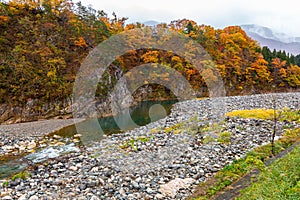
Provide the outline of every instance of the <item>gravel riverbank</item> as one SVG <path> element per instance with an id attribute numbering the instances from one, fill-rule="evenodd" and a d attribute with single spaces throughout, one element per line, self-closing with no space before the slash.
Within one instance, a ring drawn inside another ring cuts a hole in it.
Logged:
<path id="1" fill-rule="evenodd" d="M 122 134 L 108 136 L 90 146 L 78 146 L 78 151 L 64 155 L 37 165 L 29 169 L 31 177 L 25 180 L 19 179 L 12 181 L 1 180 L 0 185 L 4 182 L 6 186 L 0 186 L 0 198 L 5 199 L 122 199 L 184 199 L 192 193 L 197 184 L 212 176 L 224 166 L 245 155 L 245 153 L 254 148 L 270 141 L 273 125 L 272 121 L 249 119 L 225 118 L 220 122 L 218 114 L 237 109 L 273 108 L 275 99 L 277 109 L 283 108 L 300 109 L 300 93 L 258 95 L 239 97 L 230 97 L 217 99 L 195 100 L 176 104 L 172 110 L 172 114 L 164 119 Z M 298 123 L 278 122 L 278 138 L 285 128 L 299 127 Z M 217 132 L 230 132 L 230 144 L 214 140 L 218 137 Z M 6 140 L 11 137 L 7 132 L 5 136 L 1 131 L 1 139 Z M 1 148 L 5 147 L 2 142 Z M 26 139 L 26 132 L 23 137 Z M 223 107 L 213 107 L 218 105 Z M 4 130 L 2 125 L 0 130 Z M 181 131 L 176 132 L 177 128 Z"/>
<path id="2" fill-rule="evenodd" d="M 16 153 L 20 153 L 18 147 L 22 148 L 25 147 L 30 147 L 34 148 L 37 141 L 38 141 L 46 135 L 53 132 L 57 131 L 64 127 L 69 126 L 73 123 L 83 121 L 79 119 L 73 120 L 75 119 L 57 119 L 55 120 L 47 120 L 31 122 L 14 124 L 6 125 L 0 125 L 0 157 L 13 151 Z M 26 148 L 29 150 L 32 148 Z"/>

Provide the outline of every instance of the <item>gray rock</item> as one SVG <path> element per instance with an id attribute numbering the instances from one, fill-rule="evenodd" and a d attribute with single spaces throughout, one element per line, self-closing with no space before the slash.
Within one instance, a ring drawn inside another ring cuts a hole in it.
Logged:
<path id="1" fill-rule="evenodd" d="M 140 186 L 137 182 L 133 181 L 131 182 L 134 188 L 136 189 L 140 189 Z"/>
<path id="2" fill-rule="evenodd" d="M 154 192 L 151 188 L 147 188 L 146 191 L 148 194 L 153 194 Z"/>
<path id="3" fill-rule="evenodd" d="M 80 190 L 85 190 L 86 188 L 86 184 L 82 184 L 79 186 Z"/>

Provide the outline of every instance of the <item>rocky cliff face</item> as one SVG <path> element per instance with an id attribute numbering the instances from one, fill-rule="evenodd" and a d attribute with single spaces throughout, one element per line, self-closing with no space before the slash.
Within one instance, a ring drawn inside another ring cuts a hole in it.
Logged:
<path id="1" fill-rule="evenodd" d="M 85 118 L 89 116 L 98 117 L 110 116 L 110 115 L 119 113 L 115 111 L 117 111 L 127 107 L 136 105 L 140 101 L 152 99 L 165 99 L 165 94 L 161 95 L 161 96 L 153 94 L 153 87 L 148 85 L 140 88 L 132 94 L 128 91 L 126 82 L 118 85 L 118 89 L 114 93 L 110 92 L 104 97 L 99 98 L 97 97 L 91 100 L 86 97 L 84 90 L 80 97 L 80 101 L 75 105 L 71 97 L 62 101 L 58 101 L 47 103 L 42 102 L 38 99 L 29 99 L 25 105 L 18 105 L 0 104 L 0 124 L 7 124 L 24 122 L 40 120 L 44 119 L 63 118 L 72 118 L 74 109 L 84 114 L 75 116 Z M 112 85 L 111 80 L 114 79 L 119 80 L 123 74 L 120 69 L 115 69 L 112 74 L 112 77 L 102 81 L 102 85 Z M 94 114 L 88 113 L 91 109 Z M 80 111 L 84 109 L 86 113 Z"/>
<path id="2" fill-rule="evenodd" d="M 14 106 L 6 104 L 4 104 L 0 105 L 0 123 L 3 124 L 7 124 L 23 122 L 41 120 L 39 119 L 61 118 L 70 118 L 71 116 L 71 99 L 68 99 L 63 101 L 47 103 L 42 104 L 39 100 L 35 99 L 37 100 L 28 100 L 26 106 Z"/>

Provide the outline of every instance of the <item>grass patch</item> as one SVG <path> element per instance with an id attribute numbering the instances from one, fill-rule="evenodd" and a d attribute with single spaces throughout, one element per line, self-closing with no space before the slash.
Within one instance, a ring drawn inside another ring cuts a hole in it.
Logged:
<path id="1" fill-rule="evenodd" d="M 201 120 L 199 120 L 197 116 L 194 116 L 189 119 L 185 121 L 181 122 L 180 122 L 169 127 L 166 127 L 160 130 L 165 133 L 171 133 L 175 134 L 186 133 L 193 135 L 197 134 L 200 132 L 200 128 L 202 128 L 198 126 L 198 122 L 204 122 Z M 160 132 L 156 130 L 157 129 L 152 129 L 151 132 Z"/>
<path id="2" fill-rule="evenodd" d="M 223 144 L 226 144 L 227 145 L 231 143 L 230 137 L 231 139 L 231 133 L 227 131 L 223 131 L 225 132 L 221 132 L 218 139 L 216 140 L 219 142 Z"/>
<path id="3" fill-rule="evenodd" d="M 7 187 L 9 184 L 9 182 L 7 181 L 3 182 L 2 185 L 3 187 Z"/>
<path id="4" fill-rule="evenodd" d="M 285 157 L 280 159 L 276 161 L 269 167 L 260 174 L 258 178 L 258 181 L 254 183 L 249 187 L 241 191 L 242 192 L 242 196 L 236 199 L 242 200 L 257 199 L 292 199 L 300 199 L 300 145 L 298 145 L 292 152 Z"/>
<path id="5" fill-rule="evenodd" d="M 25 180 L 28 178 L 26 177 L 31 177 L 31 174 L 30 174 L 26 171 L 22 172 L 21 172 L 17 174 L 16 174 L 13 176 L 12 176 L 11 180 L 14 181 L 17 179 L 21 179 Z"/>
<path id="6" fill-rule="evenodd" d="M 216 123 L 208 124 L 204 126 L 198 128 L 198 132 L 201 133 L 206 133 L 210 132 L 211 133 L 220 133 L 223 128 L 222 125 L 223 122 L 218 122 L 220 123 Z"/>
<path id="7" fill-rule="evenodd" d="M 149 141 L 154 138 L 154 136 L 148 137 L 141 136 L 139 137 L 130 139 L 124 142 L 124 143 L 119 146 L 119 148 L 123 149 L 127 149 L 131 148 L 129 149 L 136 151 L 138 150 L 138 143 L 145 143 Z"/>
<path id="8" fill-rule="evenodd" d="M 226 113 L 226 116 L 231 117 L 247 118 L 251 118 L 267 120 L 273 120 L 274 118 L 274 109 L 254 109 L 250 110 L 235 110 L 231 112 Z M 281 121 L 289 121 L 289 122 L 293 121 L 300 122 L 300 110 L 290 110 L 289 108 L 285 108 L 281 110 L 276 110 L 276 114 L 278 119 Z"/>
<path id="9" fill-rule="evenodd" d="M 300 128 L 295 128 L 297 129 L 287 129 L 283 135 L 283 138 L 279 141 L 285 145 L 289 145 L 290 143 L 294 143 L 298 141 L 299 141 L 300 133 Z"/>
<path id="10" fill-rule="evenodd" d="M 220 133 L 221 134 L 221 138 L 218 142 L 226 144 L 230 144 L 230 135 L 228 140 L 228 134 L 231 135 L 229 132 L 222 132 L 223 128 L 224 129 L 223 125 L 224 121 L 201 125 L 199 127 L 198 123 L 203 121 L 196 119 L 198 118 L 194 117 L 188 120 L 163 129 L 164 134 L 165 133 L 170 133 L 175 134 L 186 133 L 194 136 L 198 134 L 203 134 L 204 136 L 202 143 L 207 144 L 207 143 L 216 142 L 218 137 Z"/>
<path id="11" fill-rule="evenodd" d="M 272 109 L 255 109 L 251 110 L 235 110 L 226 114 L 226 116 L 232 117 L 247 118 L 253 118 L 258 119 L 269 120 L 274 119 L 274 110 Z M 279 112 L 278 110 L 277 113 Z"/>
<path id="12" fill-rule="evenodd" d="M 216 141 L 216 139 L 210 136 L 205 136 L 202 142 L 204 144 L 208 144 Z"/>
<path id="13" fill-rule="evenodd" d="M 283 109 L 282 113 L 280 115 L 280 121 L 291 121 L 289 122 L 293 121 L 300 122 L 300 110 L 293 110 L 287 109 Z"/>
<path id="14" fill-rule="evenodd" d="M 223 190 L 252 170 L 252 169 L 257 168 L 264 172 L 267 170 L 264 163 L 270 156 L 271 148 L 271 144 L 268 144 L 257 148 L 248 153 L 244 158 L 236 160 L 222 169 L 218 172 L 217 172 L 216 176 L 212 178 L 212 181 L 208 181 L 200 184 L 194 195 L 191 196 L 190 199 L 202 200 L 203 199 L 210 199 L 218 192 Z M 275 142 L 275 155 L 287 148 L 300 139 L 300 128 L 296 129 L 287 131 L 282 138 Z M 289 191 L 293 191 L 292 189 Z"/>
<path id="15" fill-rule="evenodd" d="M 222 131 L 223 127 L 224 121 L 209 123 L 202 123 L 204 122 L 202 119 L 198 119 L 198 116 L 194 116 L 189 119 L 185 121 L 181 122 L 180 122 L 169 127 L 161 128 L 162 127 L 151 129 L 149 133 L 151 134 L 160 133 L 172 133 L 174 134 L 187 133 L 191 135 L 195 135 L 201 133 L 207 134 L 206 133 L 218 134 Z M 198 124 L 201 123 L 201 125 Z"/>
<path id="16" fill-rule="evenodd" d="M 151 134 L 155 134 L 159 133 L 162 129 L 163 128 L 154 128 L 150 130 L 149 133 Z"/>
<path id="17" fill-rule="evenodd" d="M 184 123 L 179 123 L 174 125 L 164 129 L 164 132 L 169 133 L 175 131 L 173 130 L 178 130 L 182 128 L 183 124 Z"/>

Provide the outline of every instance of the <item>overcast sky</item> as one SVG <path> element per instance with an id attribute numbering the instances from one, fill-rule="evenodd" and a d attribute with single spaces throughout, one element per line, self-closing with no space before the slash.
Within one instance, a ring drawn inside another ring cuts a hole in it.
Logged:
<path id="1" fill-rule="evenodd" d="M 150 20 L 153 20 L 161 22 L 169 22 L 173 20 L 187 18 L 195 21 L 199 24 L 204 24 L 211 25 L 217 28 L 222 28 L 231 25 L 252 24 L 256 24 L 268 27 L 280 32 L 284 32 L 292 36 L 300 36 L 300 8 L 298 0 L 250 0 L 246 1 L 238 0 L 159 0 L 81 0 L 84 6 L 91 5 L 98 10 L 103 10 L 110 15 L 113 11 L 120 17 L 127 17 L 129 18 L 127 22 L 142 22 Z"/>

